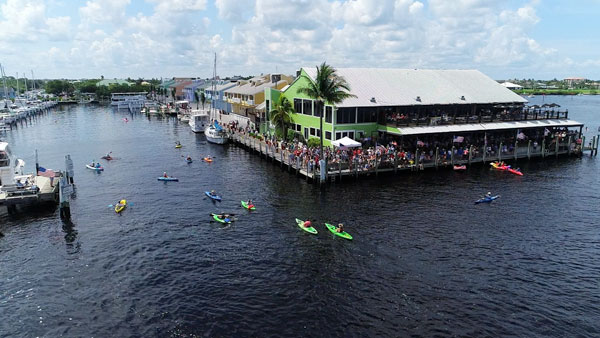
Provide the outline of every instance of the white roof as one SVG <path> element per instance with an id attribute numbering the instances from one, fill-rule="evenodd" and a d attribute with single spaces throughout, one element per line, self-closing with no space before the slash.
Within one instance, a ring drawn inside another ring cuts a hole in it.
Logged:
<path id="1" fill-rule="evenodd" d="M 344 137 L 342 138 L 331 142 L 334 146 L 341 147 L 345 147 L 349 148 L 360 147 L 362 144 L 348 137 Z"/>
<path id="2" fill-rule="evenodd" d="M 512 129 L 541 128 L 550 127 L 569 127 L 582 126 L 583 124 L 573 120 L 553 119 L 551 120 L 536 120 L 528 121 L 506 122 L 477 123 L 471 124 L 449 125 L 439 126 L 405 127 L 397 128 L 397 134 L 402 135 L 437 134 L 438 133 L 452 133 L 495 130 Z"/>
<path id="3" fill-rule="evenodd" d="M 517 84 L 515 84 L 507 81 L 502 83 L 501 84 L 501 85 L 507 88 L 523 88 L 523 87 Z"/>
<path id="4" fill-rule="evenodd" d="M 231 88 L 232 87 L 236 86 L 236 83 L 234 82 L 228 82 L 228 83 L 216 85 L 216 91 L 219 91 Z M 208 87 L 204 90 L 208 91 L 212 91 L 212 88 L 210 87 Z"/>
<path id="5" fill-rule="evenodd" d="M 266 103 L 264 100 L 263 102 L 256 106 L 255 109 L 256 110 L 264 110 L 266 107 Z"/>
<path id="6" fill-rule="evenodd" d="M 514 103 L 523 103 L 527 101 L 477 70 L 432 70 L 410 69 L 362 68 L 337 68 L 337 74 L 345 78 L 350 86 L 350 92 L 358 97 L 344 100 L 338 107 L 398 106 L 465 104 Z M 316 67 L 302 67 L 313 80 L 316 75 Z"/>

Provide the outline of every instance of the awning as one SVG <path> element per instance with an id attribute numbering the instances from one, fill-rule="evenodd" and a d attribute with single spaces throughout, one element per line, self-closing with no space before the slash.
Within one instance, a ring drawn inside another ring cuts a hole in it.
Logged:
<path id="1" fill-rule="evenodd" d="M 583 124 L 573 120 L 562 120 L 554 119 L 552 120 L 537 120 L 527 121 L 505 122 L 498 122 L 469 124 L 451 125 L 437 126 L 407 127 L 395 128 L 399 131 L 396 132 L 390 129 L 379 131 L 402 135 L 417 135 L 426 134 L 449 133 L 474 132 L 481 131 L 506 130 L 513 129 L 541 128 L 556 127 L 576 127 L 583 126 Z"/>
<path id="2" fill-rule="evenodd" d="M 263 102 L 255 107 L 255 110 L 264 111 L 266 107 L 266 103 L 264 100 Z"/>
<path id="3" fill-rule="evenodd" d="M 338 147 L 342 147 L 351 148 L 360 147 L 362 144 L 348 137 L 343 137 L 343 138 L 331 142 L 334 146 Z"/>

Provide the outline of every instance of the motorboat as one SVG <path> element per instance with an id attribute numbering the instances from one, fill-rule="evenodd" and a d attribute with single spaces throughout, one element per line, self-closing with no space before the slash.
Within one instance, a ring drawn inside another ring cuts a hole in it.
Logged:
<path id="1" fill-rule="evenodd" d="M 192 114 L 189 119 L 189 124 L 193 132 L 197 133 L 201 133 L 205 131 L 206 127 L 210 124 L 210 119 L 207 111 L 199 110 L 194 110 L 196 111 L 192 111 Z"/>

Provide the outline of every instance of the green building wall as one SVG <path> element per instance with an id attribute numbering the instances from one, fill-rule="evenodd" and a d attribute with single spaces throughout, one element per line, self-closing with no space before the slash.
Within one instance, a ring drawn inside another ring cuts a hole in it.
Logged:
<path id="1" fill-rule="evenodd" d="M 353 132 L 355 139 L 359 139 L 359 132 L 362 132 L 363 137 L 372 137 L 377 135 L 378 127 L 377 123 L 341 124 L 335 124 L 336 118 L 336 113 L 334 108 L 332 118 L 332 123 L 326 123 L 323 117 L 323 142 L 325 146 L 330 146 L 332 141 L 336 139 L 336 132 L 343 133 Z M 303 69 L 301 69 L 300 75 L 283 93 L 269 88 L 265 90 L 265 99 L 270 101 L 266 111 L 271 111 L 274 102 L 278 101 L 280 94 L 288 99 L 294 107 L 294 99 L 312 99 L 305 94 L 300 92 L 301 88 L 307 87 L 311 80 Z M 304 128 L 312 128 L 319 129 L 319 117 L 296 113 L 291 114 L 292 124 L 301 125 L 300 134 L 305 135 Z M 327 130 L 333 135 L 331 141 L 325 138 Z M 275 132 L 272 128 L 266 127 L 263 132 Z M 318 136 L 313 136 L 308 132 L 308 138 L 318 138 Z M 269 124 L 264 123 L 265 127 Z M 314 101 L 313 103 L 313 111 L 314 109 Z"/>

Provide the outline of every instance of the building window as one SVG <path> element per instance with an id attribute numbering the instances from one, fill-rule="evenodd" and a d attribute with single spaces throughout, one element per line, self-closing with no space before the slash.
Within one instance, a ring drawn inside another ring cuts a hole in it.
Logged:
<path id="1" fill-rule="evenodd" d="M 373 107 L 359 107 L 357 113 L 357 123 L 366 123 L 377 122 L 377 109 Z"/>
<path id="2" fill-rule="evenodd" d="M 320 129 L 316 129 L 316 136 L 320 138 L 321 137 L 321 133 Z"/>
<path id="3" fill-rule="evenodd" d="M 328 123 L 332 123 L 332 113 L 333 107 L 329 106 L 326 106 L 325 122 Z"/>
<path id="4" fill-rule="evenodd" d="M 329 131 L 325 131 L 325 139 L 330 140 L 331 140 L 331 135 L 333 134 Z"/>
<path id="5" fill-rule="evenodd" d="M 357 131 L 356 134 L 357 134 L 357 138 L 359 139 L 363 139 L 364 137 L 364 131 Z"/>
<path id="6" fill-rule="evenodd" d="M 314 101 L 314 114 L 312 114 L 316 117 L 320 117 L 320 112 L 322 109 L 323 108 L 319 109 L 318 106 L 319 105 L 317 101 Z"/>
<path id="7" fill-rule="evenodd" d="M 311 126 L 310 130 L 310 134 L 311 136 L 315 136 L 316 135 L 315 128 L 312 128 Z"/>
<path id="8" fill-rule="evenodd" d="M 344 137 L 348 137 L 354 139 L 354 135 L 355 135 L 354 131 L 340 131 L 335 133 L 336 137 L 336 140 L 340 139 Z"/>
<path id="9" fill-rule="evenodd" d="M 336 124 L 347 124 L 356 123 L 356 108 L 351 107 L 353 108 L 338 108 L 336 114 Z"/>
<path id="10" fill-rule="evenodd" d="M 300 124 L 297 124 L 296 126 L 296 130 L 297 132 L 301 132 L 301 128 L 302 128 Z"/>
<path id="11" fill-rule="evenodd" d="M 297 114 L 301 114 L 302 112 L 302 100 L 300 99 L 294 98 L 294 109 Z"/>
<path id="12" fill-rule="evenodd" d="M 304 99 L 303 101 L 302 99 L 303 110 L 303 114 L 308 115 L 312 115 L 313 113 L 312 100 L 308 100 Z"/>

